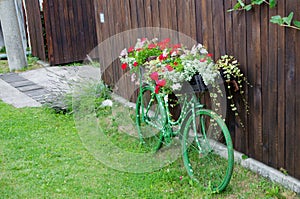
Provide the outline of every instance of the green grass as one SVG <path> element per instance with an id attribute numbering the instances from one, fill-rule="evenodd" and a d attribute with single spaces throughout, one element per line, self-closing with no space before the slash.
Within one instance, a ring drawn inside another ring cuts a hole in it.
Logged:
<path id="1" fill-rule="evenodd" d="M 37 63 L 38 59 L 37 57 L 29 56 L 27 56 L 27 58 L 28 66 L 20 70 L 14 71 L 15 72 L 21 72 L 29 70 L 37 69 L 42 67 L 41 65 Z M 0 74 L 5 73 L 9 73 L 10 71 L 9 67 L 8 62 L 7 60 L 0 60 Z"/>
<path id="2" fill-rule="evenodd" d="M 157 171 L 149 173 L 137 174 L 117 171 L 107 167 L 92 156 L 83 145 L 77 131 L 72 115 L 57 114 L 47 108 L 28 108 L 16 109 L 0 101 L 0 168 L 0 198 L 286 198 L 292 198 L 296 197 L 293 193 L 238 166 L 235 167 L 233 178 L 225 192 L 216 195 L 212 195 L 201 187 L 195 184 L 191 184 L 184 167 L 181 159 Z M 124 145 L 129 145 L 132 143 L 126 143 L 126 139 Z"/>
<path id="3" fill-rule="evenodd" d="M 9 71 L 8 63 L 7 60 L 0 60 L 0 74 L 4 73 L 8 73 Z"/>

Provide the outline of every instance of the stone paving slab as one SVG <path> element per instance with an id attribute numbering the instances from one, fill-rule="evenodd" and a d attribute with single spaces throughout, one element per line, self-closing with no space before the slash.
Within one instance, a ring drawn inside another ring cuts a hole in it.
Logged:
<path id="1" fill-rule="evenodd" d="M 36 84 L 28 80 L 21 80 L 23 81 L 11 82 L 9 83 L 10 85 L 16 88 L 17 87 L 19 87 L 31 85 L 35 85 Z"/>
<path id="2" fill-rule="evenodd" d="M 41 105 L 42 104 L 38 102 L 27 95 L 21 92 L 17 89 L 13 87 L 8 83 L 1 79 L 0 80 L 0 99 L 2 99 L 4 103 L 10 104 L 18 108 L 29 107 L 40 107 Z"/>

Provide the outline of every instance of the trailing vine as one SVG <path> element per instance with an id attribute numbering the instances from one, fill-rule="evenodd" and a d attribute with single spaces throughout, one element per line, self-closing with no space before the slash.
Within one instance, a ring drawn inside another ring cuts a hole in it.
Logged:
<path id="1" fill-rule="evenodd" d="M 245 96 L 245 90 L 243 86 L 243 82 L 247 85 L 252 87 L 252 86 L 248 81 L 244 74 L 242 72 L 239 67 L 239 63 L 235 58 L 234 56 L 224 55 L 218 60 L 217 61 L 215 67 L 221 72 L 222 76 L 223 77 L 227 88 L 228 94 L 227 98 L 230 103 L 230 108 L 234 113 L 236 117 L 240 119 L 240 124 L 243 128 L 245 127 L 239 116 L 239 113 L 234 100 L 233 92 L 231 91 L 237 92 L 241 95 L 244 106 L 247 114 L 249 114 L 249 106 Z"/>
<path id="2" fill-rule="evenodd" d="M 232 9 L 229 9 L 228 12 L 244 10 L 248 11 L 252 9 L 254 6 L 258 6 L 263 4 L 267 4 L 270 8 L 274 8 L 276 5 L 276 0 L 251 0 L 251 3 L 247 4 L 243 1 L 245 0 L 237 0 L 237 2 Z M 300 30 L 300 21 L 293 19 L 294 15 L 293 11 L 292 13 L 291 11 L 288 16 L 284 17 L 280 16 L 281 15 L 272 16 L 270 20 L 271 23 L 277 24 L 283 27 L 294 28 L 292 29 Z"/>

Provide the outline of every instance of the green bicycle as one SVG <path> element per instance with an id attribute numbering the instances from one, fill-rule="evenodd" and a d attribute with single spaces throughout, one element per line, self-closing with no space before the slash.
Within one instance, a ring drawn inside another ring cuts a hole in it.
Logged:
<path id="1" fill-rule="evenodd" d="M 199 97 L 196 97 L 195 94 L 184 93 L 180 95 L 181 112 L 177 119 L 173 119 L 170 110 L 170 106 L 171 102 L 167 94 L 161 93 L 155 93 L 155 88 L 150 85 L 144 85 L 140 77 L 140 88 L 136 104 L 136 124 L 139 137 L 141 143 L 149 148 L 154 152 L 158 150 L 164 145 L 169 145 L 173 142 L 181 143 L 184 165 L 188 174 L 193 180 L 199 183 L 203 183 L 205 187 L 207 187 L 214 193 L 223 191 L 229 183 L 232 175 L 233 169 L 234 159 L 232 142 L 229 131 L 223 120 L 218 114 L 211 110 L 205 109 L 203 104 L 200 103 Z"/>

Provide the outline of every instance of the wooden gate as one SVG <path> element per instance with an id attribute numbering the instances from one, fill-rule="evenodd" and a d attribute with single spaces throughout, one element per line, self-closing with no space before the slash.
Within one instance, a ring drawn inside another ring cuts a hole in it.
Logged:
<path id="1" fill-rule="evenodd" d="M 43 11 L 39 12 L 39 0 L 27 0 L 26 4 L 28 19 L 29 30 L 32 44 L 32 54 L 45 61 L 44 54 L 47 54 L 47 58 L 50 64 L 54 65 L 67 63 L 85 60 L 87 54 L 97 45 L 97 38 L 96 34 L 94 4 L 93 0 L 44 0 L 43 7 Z M 44 46 L 44 37 L 46 37 L 46 41 Z M 45 45 L 47 49 L 43 49 Z"/>

